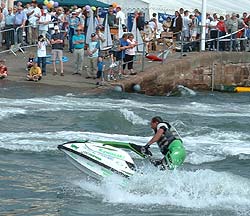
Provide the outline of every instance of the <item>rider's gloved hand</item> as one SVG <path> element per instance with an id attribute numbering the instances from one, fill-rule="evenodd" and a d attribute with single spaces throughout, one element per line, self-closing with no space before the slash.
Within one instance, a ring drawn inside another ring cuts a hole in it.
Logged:
<path id="1" fill-rule="evenodd" d="M 150 145 L 148 144 L 144 145 L 142 148 L 142 152 L 145 153 L 147 152 L 150 147 Z"/>

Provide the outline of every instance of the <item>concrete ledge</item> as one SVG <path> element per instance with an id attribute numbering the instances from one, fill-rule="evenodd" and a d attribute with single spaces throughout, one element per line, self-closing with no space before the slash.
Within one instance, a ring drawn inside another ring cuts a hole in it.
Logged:
<path id="1" fill-rule="evenodd" d="M 118 84 L 122 85 L 124 90 L 128 92 L 132 92 L 132 86 L 135 84 L 139 84 L 142 89 L 142 93 L 149 95 L 163 95 L 172 90 L 178 84 L 186 86 L 193 89 L 202 90 L 211 90 L 211 75 L 213 69 L 216 76 L 217 82 L 219 79 L 222 85 L 224 81 L 223 82 L 222 76 L 225 76 L 225 70 L 228 66 L 235 69 L 232 70 L 239 74 L 241 73 L 240 70 L 243 70 L 245 66 L 244 65 L 250 63 L 250 52 L 201 52 L 199 53 L 188 53 L 187 56 L 172 60 L 167 61 L 163 64 L 159 63 L 154 63 L 143 72 L 128 80 L 123 80 Z M 232 82 L 231 84 L 235 84 L 235 78 L 236 74 L 232 73 L 234 74 L 230 74 Z M 245 78 L 246 76 L 249 74 L 245 74 Z M 237 82 L 240 82 L 239 78 Z M 237 69 L 240 67 L 241 69 Z"/>

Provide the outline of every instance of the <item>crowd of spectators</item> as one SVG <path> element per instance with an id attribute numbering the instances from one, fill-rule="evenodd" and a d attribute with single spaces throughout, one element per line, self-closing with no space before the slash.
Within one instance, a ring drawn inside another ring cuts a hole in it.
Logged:
<path id="1" fill-rule="evenodd" d="M 36 61 L 31 61 L 29 71 L 31 68 L 41 68 L 41 76 L 46 76 L 46 47 L 51 46 L 52 51 L 53 75 L 57 75 L 57 69 L 56 60 L 60 61 L 60 75 L 64 76 L 63 62 L 62 59 L 66 40 L 68 52 L 73 53 L 75 66 L 72 72 L 73 75 L 80 75 L 84 64 L 88 63 L 89 67 L 85 75 L 86 78 L 99 78 L 104 76 L 100 73 L 105 66 L 103 60 L 108 54 L 111 58 L 110 70 L 108 73 L 108 79 L 113 76 L 113 68 L 117 66 L 119 75 L 135 74 L 133 64 L 135 53 L 135 47 L 139 44 L 135 37 L 132 33 L 125 33 L 122 38 L 117 38 L 118 33 L 112 34 L 113 46 L 109 52 L 106 52 L 105 39 L 103 33 L 104 27 L 106 20 L 110 28 L 118 28 L 119 22 L 123 27 L 123 31 L 127 32 L 127 17 L 120 6 L 113 7 L 111 4 L 104 19 L 99 17 L 98 8 L 88 6 L 80 7 L 74 6 L 70 8 L 66 7 L 59 7 L 48 9 L 33 0 L 24 6 L 19 2 L 12 8 L 6 8 L 4 3 L 1 3 L 0 16 L 0 28 L 6 30 L 5 32 L 0 33 L 0 47 L 4 41 L 8 50 L 14 42 L 14 31 L 7 31 L 13 28 L 17 33 L 17 42 L 22 45 L 37 45 Z M 149 20 L 145 20 L 144 13 L 139 11 L 135 11 L 134 15 L 137 27 L 146 46 L 146 55 L 152 50 L 156 50 L 156 44 L 159 39 L 163 38 L 165 33 L 172 33 L 173 38 L 177 41 L 183 40 L 186 42 L 192 42 L 200 39 L 202 26 L 201 25 L 202 14 L 197 9 L 192 12 L 181 8 L 172 15 L 163 20 L 154 12 Z M 238 33 L 230 36 L 233 39 L 244 37 L 249 35 L 248 27 L 250 23 L 250 17 L 247 13 L 243 13 L 242 17 L 238 14 L 228 14 L 224 17 L 215 13 L 213 14 L 206 14 L 206 38 L 207 40 L 225 36 L 238 31 Z M 218 48 L 216 40 L 210 40 L 206 47 L 210 50 L 229 50 L 229 42 L 221 42 Z M 240 49 L 244 49 L 244 43 L 233 40 L 232 46 L 233 50 Z M 94 29 L 88 37 L 87 31 L 90 25 L 91 17 L 93 17 Z M 31 79 L 32 75 L 28 75 L 29 79 L 36 81 L 40 79 Z M 128 72 L 124 71 L 127 65 Z"/>
<path id="2" fill-rule="evenodd" d="M 206 16 L 206 31 L 207 49 L 211 50 L 215 50 L 219 49 L 220 51 L 229 50 L 230 38 L 232 41 L 232 50 L 236 51 L 244 51 L 246 47 L 246 43 L 242 41 L 235 39 L 244 38 L 249 38 L 250 15 L 249 15 L 245 11 L 242 15 L 234 13 L 230 14 L 222 15 L 215 13 L 211 14 L 207 13 Z M 140 28 L 142 32 L 145 36 L 145 41 L 157 39 L 163 36 L 165 32 L 172 32 L 174 37 L 178 42 L 182 39 L 186 42 L 199 41 L 201 37 L 202 27 L 202 16 L 201 12 L 197 8 L 192 12 L 181 8 L 175 12 L 174 16 L 168 16 L 164 21 L 160 22 L 153 16 L 149 21 L 144 22 L 144 25 L 140 23 Z M 217 47 L 217 38 L 228 39 L 228 41 L 225 40 L 220 43 L 220 47 Z"/>

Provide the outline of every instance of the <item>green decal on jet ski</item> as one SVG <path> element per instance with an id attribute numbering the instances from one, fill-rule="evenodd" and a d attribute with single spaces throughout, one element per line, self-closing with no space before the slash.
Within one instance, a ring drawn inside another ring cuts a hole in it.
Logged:
<path id="1" fill-rule="evenodd" d="M 100 161 L 101 161 L 101 158 L 96 156 L 97 155 L 91 154 L 89 154 L 90 156 Z"/>
<path id="2" fill-rule="evenodd" d="M 71 144 L 71 148 L 73 148 L 77 150 L 79 147 L 73 144 Z"/>
<path id="3" fill-rule="evenodd" d="M 114 157 L 121 159 L 124 159 L 124 156 L 119 154 L 117 154 L 113 152 L 106 151 L 105 149 L 99 149 L 99 151 L 103 153 L 111 156 Z"/>

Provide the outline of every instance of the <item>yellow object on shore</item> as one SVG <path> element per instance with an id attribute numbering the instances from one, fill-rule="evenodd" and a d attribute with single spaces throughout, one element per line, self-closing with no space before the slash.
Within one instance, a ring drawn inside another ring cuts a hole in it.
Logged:
<path id="1" fill-rule="evenodd" d="M 250 87 L 237 87 L 236 86 L 235 91 L 240 93 L 245 92 L 250 92 Z"/>

